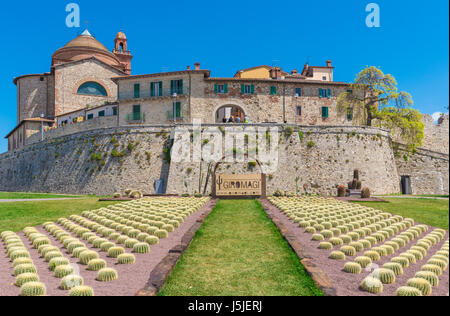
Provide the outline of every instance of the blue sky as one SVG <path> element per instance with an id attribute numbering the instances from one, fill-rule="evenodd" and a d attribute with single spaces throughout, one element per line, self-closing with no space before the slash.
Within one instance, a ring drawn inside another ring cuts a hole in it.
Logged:
<path id="1" fill-rule="evenodd" d="M 311 1 L 230 0 L 226 1 L 124 1 L 77 1 L 47 0 L 43 1 L 9 1 L 1 3 L 0 18 L 2 37 L 0 84 L 2 93 L 0 123 L 0 152 L 7 151 L 7 141 L 3 138 L 16 124 L 16 88 L 12 81 L 15 76 L 49 71 L 52 53 L 83 31 L 83 25 L 80 29 L 67 28 L 65 6 L 72 2 L 79 4 L 81 11 L 81 21 L 89 20 L 89 31 L 111 50 L 115 34 L 122 28 L 129 39 L 129 48 L 135 56 L 132 65 L 134 74 L 149 73 L 182 69 L 199 61 L 202 68 L 211 70 L 213 76 L 233 76 L 236 70 L 262 64 L 276 64 L 289 71 L 295 68 L 300 70 L 306 61 L 314 65 L 324 65 L 326 59 L 332 59 L 335 67 L 335 81 L 352 81 L 356 74 L 367 65 L 374 65 L 395 76 L 401 89 L 410 92 L 414 99 L 416 108 L 425 113 L 446 112 L 449 98 L 449 4 L 447 0 L 374 1 L 381 8 L 381 28 L 367 28 L 365 6 L 372 1 L 355 0 L 337 1 L 333 0 Z"/>

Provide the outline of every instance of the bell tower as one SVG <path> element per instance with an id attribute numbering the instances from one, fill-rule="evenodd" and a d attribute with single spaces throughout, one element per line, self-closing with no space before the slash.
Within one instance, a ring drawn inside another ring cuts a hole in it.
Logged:
<path id="1" fill-rule="evenodd" d="M 127 38 L 125 34 L 121 31 L 117 33 L 115 40 L 115 47 L 113 51 L 114 55 L 118 58 L 121 63 L 123 67 L 124 72 L 128 73 L 126 74 L 131 74 L 131 61 L 133 57 L 127 47 Z"/>

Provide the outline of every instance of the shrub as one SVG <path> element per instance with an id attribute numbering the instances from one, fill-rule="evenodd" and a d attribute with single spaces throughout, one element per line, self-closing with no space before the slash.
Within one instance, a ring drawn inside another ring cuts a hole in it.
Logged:
<path id="1" fill-rule="evenodd" d="M 371 193 L 369 188 L 365 187 L 364 187 L 361 192 L 361 198 L 369 198 L 371 197 Z"/>
<path id="2" fill-rule="evenodd" d="M 403 269 L 401 264 L 393 262 L 390 262 L 383 265 L 383 268 L 388 269 L 393 271 L 396 276 L 403 275 Z"/>
<path id="3" fill-rule="evenodd" d="M 118 263 L 121 264 L 134 264 L 135 262 L 135 256 L 132 254 L 122 254 L 118 256 Z"/>
<path id="4" fill-rule="evenodd" d="M 312 141 L 308 141 L 307 146 L 309 148 L 313 148 L 315 145 L 316 144 Z"/>
<path id="5" fill-rule="evenodd" d="M 344 242 L 341 238 L 337 237 L 332 237 L 334 238 L 330 238 L 329 241 L 333 246 L 340 246 L 344 244 Z"/>
<path id="6" fill-rule="evenodd" d="M 421 291 L 423 296 L 427 296 L 431 295 L 432 291 L 432 287 L 430 283 L 426 280 L 421 278 L 412 278 L 407 281 L 407 286 L 416 288 L 417 289 Z"/>
<path id="7" fill-rule="evenodd" d="M 342 185 L 339 185 L 338 188 L 338 197 L 345 197 L 346 195 L 346 187 Z"/>
<path id="8" fill-rule="evenodd" d="M 344 265 L 344 271 L 353 274 L 360 274 L 362 271 L 362 267 L 357 263 L 353 262 L 349 262 Z"/>
<path id="9" fill-rule="evenodd" d="M 354 261 L 359 264 L 362 268 L 365 268 L 372 264 L 372 259 L 370 257 L 364 256 L 358 256 L 360 257 L 356 257 Z"/>
<path id="10" fill-rule="evenodd" d="M 312 236 L 312 240 L 317 241 L 322 241 L 324 240 L 324 236 L 321 234 L 313 234 Z"/>
<path id="11" fill-rule="evenodd" d="M 383 292 L 383 286 L 382 282 L 378 279 L 371 276 L 369 276 L 362 281 L 361 288 L 366 291 L 373 294 L 378 294 Z"/>
<path id="12" fill-rule="evenodd" d="M 20 264 L 22 265 L 17 265 L 14 269 L 14 275 L 17 276 L 26 273 L 37 273 L 36 267 L 32 264 Z"/>
<path id="13" fill-rule="evenodd" d="M 364 254 L 364 256 L 368 257 L 373 261 L 371 262 L 376 262 L 380 260 L 381 258 L 378 252 L 374 251 L 366 251 Z"/>
<path id="14" fill-rule="evenodd" d="M 155 236 L 149 236 L 151 237 L 147 237 L 145 241 L 147 243 L 150 245 L 155 245 L 159 243 L 159 238 Z"/>
<path id="15" fill-rule="evenodd" d="M 390 284 L 395 283 L 396 278 L 395 274 L 392 270 L 383 268 L 379 268 L 379 269 L 374 270 L 374 276 L 375 276 L 384 284 Z"/>
<path id="16" fill-rule="evenodd" d="M 339 251 L 334 251 L 330 254 L 329 258 L 335 260 L 345 260 L 346 258 L 346 256 L 343 252 Z"/>
<path id="17" fill-rule="evenodd" d="M 150 246 L 146 243 L 138 243 L 133 246 L 133 252 L 143 254 L 149 253 L 150 251 Z"/>
<path id="18" fill-rule="evenodd" d="M 80 286 L 84 284 L 83 278 L 81 276 L 72 274 L 67 276 L 63 277 L 60 283 L 60 289 L 64 290 L 68 290 L 74 287 Z"/>
<path id="19" fill-rule="evenodd" d="M 420 271 L 416 273 L 415 278 L 421 278 L 426 280 L 434 287 L 440 286 L 439 285 L 439 280 L 438 276 L 435 273 L 427 271 Z"/>
<path id="20" fill-rule="evenodd" d="M 356 251 L 354 247 L 350 246 L 345 246 L 341 247 L 340 251 L 344 253 L 347 256 L 354 256 L 356 255 Z"/>
<path id="21" fill-rule="evenodd" d="M 418 289 L 414 287 L 403 286 L 398 289 L 396 293 L 396 296 L 412 297 L 417 296 L 423 296 L 421 291 Z"/>
<path id="22" fill-rule="evenodd" d="M 422 266 L 421 270 L 423 271 L 427 271 L 435 273 L 437 276 L 441 276 L 443 272 L 441 268 L 439 266 L 432 264 L 427 264 L 423 266 Z"/>
<path id="23" fill-rule="evenodd" d="M 69 293 L 69 296 L 82 297 L 90 297 L 94 296 L 94 292 L 92 288 L 87 286 L 78 286 L 72 288 Z"/>
<path id="24" fill-rule="evenodd" d="M 80 262 L 85 265 L 88 265 L 90 261 L 94 259 L 98 259 L 99 258 L 99 254 L 97 252 L 89 250 L 88 250 L 81 253 L 80 258 Z"/>
<path id="25" fill-rule="evenodd" d="M 114 193 L 113 198 L 119 199 L 122 198 L 122 194 L 120 193 Z"/>
<path id="26" fill-rule="evenodd" d="M 108 257 L 115 258 L 116 258 L 120 255 L 124 253 L 125 253 L 125 249 L 122 247 L 111 247 L 108 251 Z"/>
<path id="27" fill-rule="evenodd" d="M 50 260 L 49 264 L 49 268 L 52 272 L 58 266 L 65 265 L 69 265 L 70 263 L 70 261 L 66 258 L 62 257 L 58 257 Z"/>
<path id="28" fill-rule="evenodd" d="M 70 275 L 74 272 L 74 268 L 72 266 L 68 265 L 63 265 L 55 267 L 54 272 L 54 276 L 57 278 L 62 278 L 66 276 Z"/>
<path id="29" fill-rule="evenodd" d="M 25 284 L 31 282 L 39 282 L 39 276 L 35 273 L 24 273 L 22 274 L 21 274 L 16 277 L 15 284 L 16 286 L 20 287 Z"/>
<path id="30" fill-rule="evenodd" d="M 98 271 L 104 268 L 106 268 L 107 265 L 105 260 L 101 259 L 93 259 L 89 261 L 87 268 L 90 271 Z"/>
<path id="31" fill-rule="evenodd" d="M 110 282 L 115 280 L 118 278 L 118 274 L 117 273 L 114 269 L 110 268 L 104 268 L 99 271 L 97 276 L 97 280 L 101 282 Z"/>
<path id="32" fill-rule="evenodd" d="M 30 296 L 45 296 L 46 294 L 46 288 L 44 284 L 39 282 L 29 282 L 22 285 L 22 286 L 20 290 L 20 295 L 25 297 Z"/>
<path id="33" fill-rule="evenodd" d="M 115 245 L 114 243 L 110 242 L 105 242 L 100 245 L 100 248 L 103 253 L 104 252 L 108 252 L 109 249 L 114 247 Z"/>
<path id="34" fill-rule="evenodd" d="M 318 249 L 329 250 L 333 249 L 333 245 L 329 242 L 321 242 L 318 247 Z"/>
<path id="35" fill-rule="evenodd" d="M 155 236 L 159 238 L 160 239 L 167 238 L 168 236 L 168 232 L 166 230 L 160 229 L 155 232 Z"/>

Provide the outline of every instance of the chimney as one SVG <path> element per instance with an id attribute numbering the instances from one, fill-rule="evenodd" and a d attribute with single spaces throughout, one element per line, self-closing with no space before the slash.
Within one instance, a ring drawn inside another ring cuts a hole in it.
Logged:
<path id="1" fill-rule="evenodd" d="M 190 70 L 190 66 L 187 66 L 187 70 L 189 71 Z"/>
<path id="2" fill-rule="evenodd" d="M 331 60 L 327 60 L 326 63 L 327 67 L 331 68 L 332 66 L 332 61 Z"/>
<path id="3" fill-rule="evenodd" d="M 196 62 L 198 63 L 193 64 L 195 65 L 195 69 L 196 71 L 200 70 L 200 63 Z"/>
<path id="4" fill-rule="evenodd" d="M 280 67 L 274 67 L 270 69 L 270 77 L 273 79 L 280 79 L 282 74 L 281 69 Z"/>

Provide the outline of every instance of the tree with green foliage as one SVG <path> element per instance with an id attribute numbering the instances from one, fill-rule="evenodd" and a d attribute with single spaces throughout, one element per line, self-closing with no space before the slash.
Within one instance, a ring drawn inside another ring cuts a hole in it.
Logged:
<path id="1" fill-rule="evenodd" d="M 398 90 L 396 78 L 389 74 L 385 74 L 378 68 L 371 66 L 361 71 L 357 76 L 354 82 L 350 84 L 349 89 L 338 97 L 338 112 L 343 116 L 351 111 L 355 124 L 380 127 L 390 129 L 393 134 L 399 136 L 402 140 L 412 151 L 416 147 L 421 145 L 424 135 L 424 125 L 422 121 L 422 115 L 416 110 L 412 108 L 413 102 L 411 95 L 406 92 Z"/>

